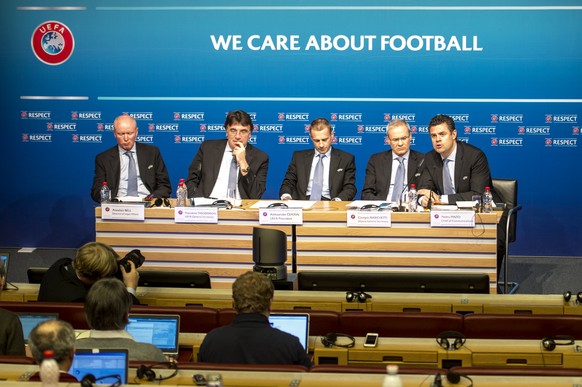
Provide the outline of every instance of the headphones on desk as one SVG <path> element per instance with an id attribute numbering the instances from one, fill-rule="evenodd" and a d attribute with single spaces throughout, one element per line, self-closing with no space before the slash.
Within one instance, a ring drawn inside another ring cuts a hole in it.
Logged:
<path id="1" fill-rule="evenodd" d="M 321 337 L 321 342 L 326 348 L 330 348 L 334 346 L 344 348 L 353 348 L 355 345 L 355 338 L 349 334 L 337 333 L 328 333 L 324 336 Z M 338 337 L 344 337 L 349 339 L 351 341 L 347 344 L 338 344 L 337 341 Z"/>
<path id="2" fill-rule="evenodd" d="M 159 363 L 155 363 L 151 365 L 141 365 L 137 368 L 136 373 L 138 379 L 140 380 L 144 379 L 148 381 L 161 381 L 166 380 L 172 378 L 178 374 L 178 368 L 176 362 L 161 362 Z M 160 376 L 157 376 L 153 368 L 158 366 L 167 366 L 168 369 L 172 369 L 174 371 L 169 375 L 164 377 Z"/>
<path id="3" fill-rule="evenodd" d="M 93 375 L 93 374 L 89 373 L 82 378 L 80 383 L 82 387 L 93 387 L 96 382 L 99 381 L 111 378 L 113 378 L 116 380 L 108 387 L 117 387 L 121 385 L 122 383 L 121 376 L 117 374 L 113 375 L 108 375 L 97 378 Z"/>
<path id="4" fill-rule="evenodd" d="M 563 293 L 563 295 L 564 301 L 569 302 L 572 296 L 573 295 L 571 291 L 567 291 Z M 576 295 L 576 304 L 582 304 L 582 292 L 578 292 Z"/>
<path id="5" fill-rule="evenodd" d="M 542 345 L 545 350 L 549 351 L 553 351 L 558 345 L 562 346 L 573 345 L 575 344 L 575 337 L 568 335 L 555 335 L 557 336 L 546 337 L 542 339 Z"/>
<path id="6" fill-rule="evenodd" d="M 352 302 L 357 301 L 355 302 L 365 303 L 367 299 L 371 299 L 373 297 L 372 296 L 368 294 L 363 290 L 358 290 L 356 291 L 347 291 L 346 294 L 346 301 L 348 302 Z"/>
<path id="7" fill-rule="evenodd" d="M 445 350 L 458 350 L 464 345 L 466 341 L 466 337 L 462 333 L 455 331 L 446 331 L 439 334 L 436 339 L 437 343 Z M 452 342 L 449 340 L 453 340 Z"/>

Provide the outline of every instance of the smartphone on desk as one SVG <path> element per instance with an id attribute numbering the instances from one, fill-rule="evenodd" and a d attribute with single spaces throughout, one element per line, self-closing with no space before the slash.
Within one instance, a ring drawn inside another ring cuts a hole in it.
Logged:
<path id="1" fill-rule="evenodd" d="M 376 347 L 378 343 L 378 339 L 379 335 L 378 333 L 367 333 L 365 337 L 364 347 Z"/>

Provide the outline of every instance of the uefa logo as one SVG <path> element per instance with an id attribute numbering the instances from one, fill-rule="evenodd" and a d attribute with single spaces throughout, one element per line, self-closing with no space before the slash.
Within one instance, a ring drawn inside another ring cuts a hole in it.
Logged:
<path id="1" fill-rule="evenodd" d="M 62 23 L 57 21 L 46 21 L 38 26 L 34 31 L 31 38 L 31 43 L 32 49 L 36 57 L 42 62 L 49 65 L 59 65 L 67 61 L 73 53 L 74 47 L 74 38 L 70 29 Z"/>

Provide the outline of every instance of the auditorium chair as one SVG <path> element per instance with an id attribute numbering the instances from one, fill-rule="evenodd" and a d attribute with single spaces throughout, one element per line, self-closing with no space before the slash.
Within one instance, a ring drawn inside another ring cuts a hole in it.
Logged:
<path id="1" fill-rule="evenodd" d="M 542 376 L 555 377 L 559 376 L 570 377 L 582 377 L 582 369 L 576 368 L 539 367 L 473 367 L 469 366 L 465 367 L 453 367 L 449 370 L 455 373 L 469 376 L 478 375 L 510 376 Z"/>
<path id="2" fill-rule="evenodd" d="M 561 315 L 549 314 L 527 315 L 495 314 L 472 314 L 464 316 L 464 324 L 463 333 L 469 339 L 505 339 L 538 340 L 548 337 L 565 336 L 563 335 L 571 336 L 578 340 L 582 340 L 582 316 L 578 315 Z"/>
<path id="3" fill-rule="evenodd" d="M 310 372 L 323 373 L 350 373 L 367 374 L 371 373 L 378 374 L 386 374 L 386 365 L 378 366 L 354 365 L 323 364 L 311 366 Z M 416 367 L 398 367 L 398 374 L 434 375 L 439 374 L 443 375 L 447 373 L 447 370 L 440 368 Z"/>
<path id="4" fill-rule="evenodd" d="M 377 311 L 373 312 L 360 311 L 356 312 L 343 312 L 340 316 L 340 327 L 338 332 L 364 337 L 369 332 L 373 332 L 377 333 L 382 337 L 404 337 L 435 338 L 441 333 L 445 331 L 455 331 L 462 332 L 463 328 L 463 316 L 456 313 L 434 313 L 428 312 L 424 313 L 408 312 L 383 312 Z"/>
<path id="5" fill-rule="evenodd" d="M 502 283 L 504 294 L 512 294 L 516 292 L 519 286 L 518 282 L 509 282 L 508 272 L 509 250 L 509 244 L 514 242 L 516 240 L 517 228 L 517 212 L 523 207 L 518 204 L 518 181 L 514 179 L 493 178 L 492 181 L 494 191 L 502 202 L 506 204 L 507 217 L 505 225 L 505 253 L 503 270 L 504 274 L 504 279 Z"/>
<path id="6" fill-rule="evenodd" d="M 340 326 L 340 312 L 320 310 L 273 310 L 272 313 L 306 313 L 310 315 L 309 328 L 309 336 L 323 336 L 330 332 L 339 332 Z M 236 312 L 231 308 L 218 309 L 218 326 L 228 325 L 231 324 L 234 319 Z"/>
<path id="7" fill-rule="evenodd" d="M 49 268 L 35 267 L 31 267 L 27 269 L 27 274 L 28 282 L 31 284 L 39 284 L 41 283 L 44 276 L 48 269 Z"/>

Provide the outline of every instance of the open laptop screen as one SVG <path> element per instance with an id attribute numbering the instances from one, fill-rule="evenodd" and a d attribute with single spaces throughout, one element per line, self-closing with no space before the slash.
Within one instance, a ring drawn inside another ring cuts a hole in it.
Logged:
<path id="1" fill-rule="evenodd" d="M 164 354 L 173 356 L 178 354 L 179 345 L 180 315 L 151 314 L 129 314 L 129 324 L 124 328 L 134 337 L 135 341 L 152 344 L 161 349 Z"/>
<path id="2" fill-rule="evenodd" d="M 48 320 L 58 319 L 59 316 L 58 313 L 45 313 L 37 312 L 39 313 L 30 312 L 32 313 L 24 312 L 16 312 L 19 318 L 22 326 L 25 343 L 28 343 L 29 334 L 35 326 L 41 322 Z"/>
<path id="3" fill-rule="evenodd" d="M 301 344 L 308 351 L 309 333 L 309 314 L 297 313 L 271 313 L 269 316 L 269 321 L 271 326 L 285 332 L 298 337 Z"/>
<path id="4" fill-rule="evenodd" d="M 92 374 L 96 379 L 98 384 L 103 384 L 112 385 L 116 383 L 115 375 L 119 375 L 122 384 L 127 384 L 128 370 L 129 361 L 128 350 L 124 349 L 94 349 L 84 350 L 78 349 L 75 353 L 74 359 L 69 373 L 81 381 L 85 375 Z"/>
<path id="5" fill-rule="evenodd" d="M 7 283 L 8 283 L 7 279 L 8 273 L 9 253 L 0 253 L 0 259 L 4 264 L 5 269 L 6 273 L 6 277 L 4 282 L 3 289 L 7 289 Z"/>

